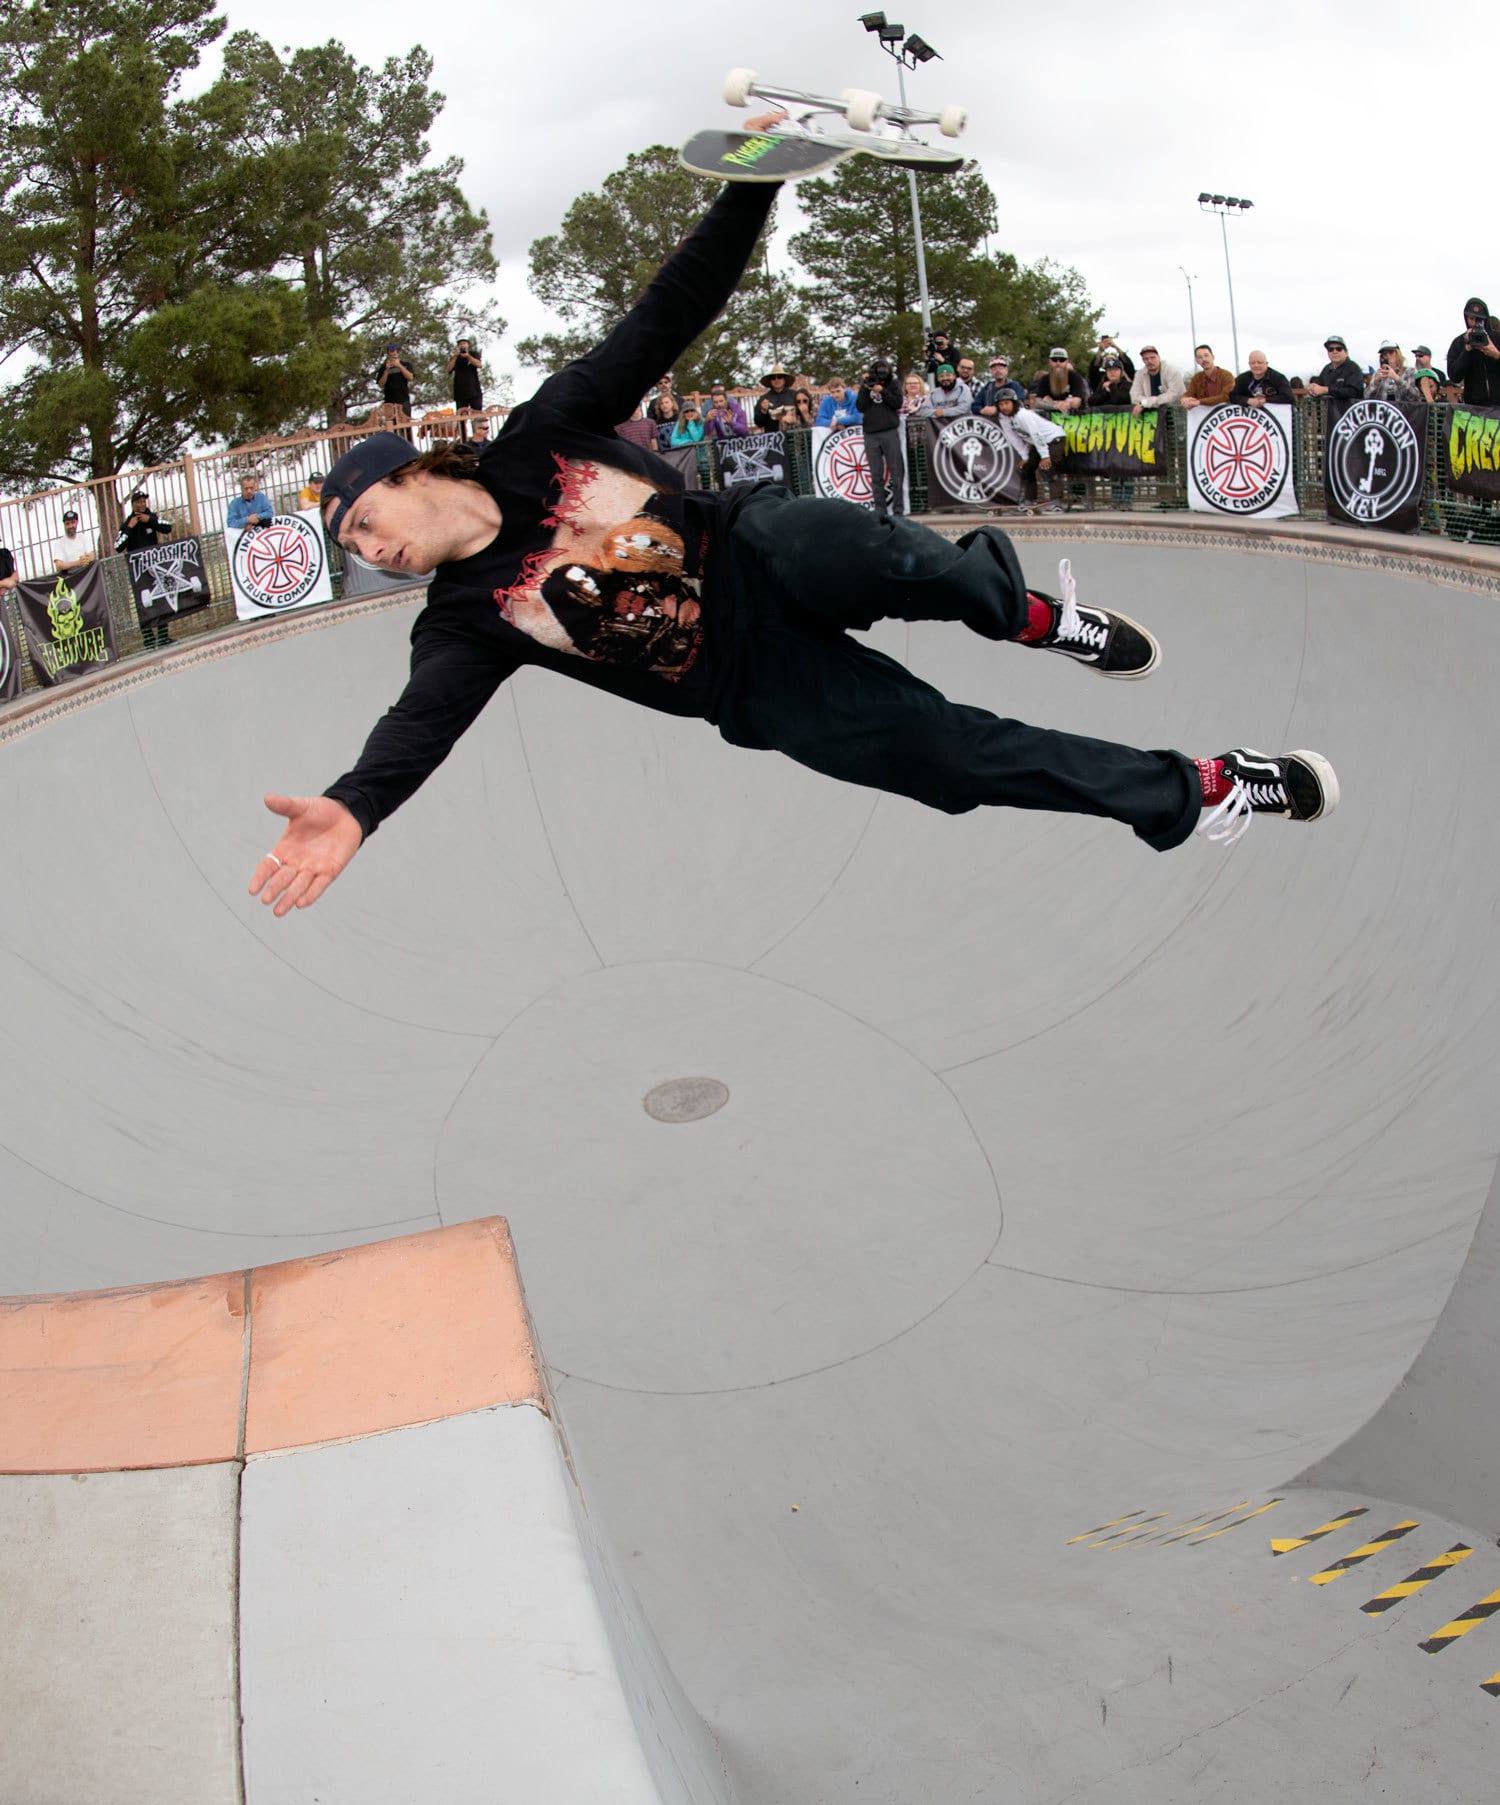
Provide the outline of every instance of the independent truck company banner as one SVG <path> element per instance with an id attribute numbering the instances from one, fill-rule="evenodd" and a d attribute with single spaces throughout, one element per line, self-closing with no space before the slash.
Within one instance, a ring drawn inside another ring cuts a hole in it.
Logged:
<path id="1" fill-rule="evenodd" d="M 941 423 L 928 419 L 919 422 L 926 440 L 929 506 L 937 507 L 988 505 L 998 500 L 1018 502 L 1022 494 L 1021 462 L 1009 438 L 994 421 L 983 416 L 971 415 Z"/>
<path id="2" fill-rule="evenodd" d="M 1188 409 L 1188 498 L 1190 509 L 1223 515 L 1271 517 L 1296 513 L 1297 504 L 1292 475 L 1291 405 L 1274 403 L 1255 408 L 1233 404 Z"/>
<path id="3" fill-rule="evenodd" d="M 194 536 L 128 552 L 127 559 L 129 578 L 139 618 L 143 623 L 202 608 L 212 600 L 199 539 Z"/>
<path id="4" fill-rule="evenodd" d="M 836 427 L 816 427 L 812 429 L 814 490 L 819 497 L 844 500 L 866 508 L 873 508 L 871 477 L 862 426 L 854 423 Z M 903 457 L 903 509 L 910 513 L 909 457 Z"/>
<path id="5" fill-rule="evenodd" d="M 15 590 L 33 668 L 40 684 L 53 686 L 106 666 L 117 659 L 103 573 L 96 563 L 61 573 L 53 580 L 21 582 Z"/>
<path id="6" fill-rule="evenodd" d="M 1460 493 L 1500 500 L 1500 409 L 1490 409 L 1454 404 L 1449 411 L 1446 432 L 1440 442 L 1440 473 L 1447 486 Z"/>
<path id="7" fill-rule="evenodd" d="M 240 620 L 262 619 L 332 599 L 331 573 L 318 509 L 314 508 L 290 514 L 277 514 L 266 525 L 224 533 L 236 613 Z"/>
<path id="8" fill-rule="evenodd" d="M 1154 408 L 1135 416 L 1126 408 L 1066 414 L 1060 418 L 1066 432 L 1067 467 L 1070 474 L 1138 475 L 1155 473 L 1159 467 L 1157 453 L 1158 413 Z"/>
<path id="9" fill-rule="evenodd" d="M 1426 471 L 1425 449 L 1428 407 L 1425 402 L 1406 405 L 1375 398 L 1342 402 L 1325 400 L 1324 470 L 1328 517 L 1347 524 L 1379 527 L 1389 531 L 1415 532 L 1419 526 Z"/>

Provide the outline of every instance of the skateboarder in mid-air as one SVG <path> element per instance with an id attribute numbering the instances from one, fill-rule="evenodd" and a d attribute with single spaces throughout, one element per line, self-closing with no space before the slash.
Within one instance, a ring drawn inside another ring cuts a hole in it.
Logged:
<path id="1" fill-rule="evenodd" d="M 322 486 L 323 520 L 346 551 L 395 574 L 434 572 L 413 632 L 409 681 L 348 772 L 319 797 L 266 796 L 286 828 L 249 885 L 280 916 L 316 902 L 378 825 L 430 776 L 504 681 L 525 664 L 538 665 L 666 713 L 705 719 L 735 746 L 776 750 L 822 773 L 959 813 L 985 804 L 1073 812 L 1119 820 L 1155 849 L 1172 849 L 1198 831 L 1232 841 L 1258 812 L 1309 822 L 1331 813 L 1339 794 L 1332 766 L 1316 752 L 1265 755 L 1242 748 L 1199 759 L 1041 729 L 957 703 L 849 633 L 885 618 L 958 622 L 981 636 L 1067 657 L 1109 678 L 1145 678 L 1160 652 L 1148 630 L 1109 608 L 1079 603 L 1065 562 L 1059 598 L 1028 588 L 1006 535 L 985 525 L 953 541 L 904 518 L 882 519 L 843 501 L 791 497 L 776 483 L 738 485 L 723 493 L 684 492 L 674 468 L 613 430 L 714 319 L 738 284 L 777 190 L 774 184 L 730 184 L 606 340 L 544 383 L 476 457 L 469 446 L 418 453 L 398 434 L 374 433 L 339 458 Z"/>

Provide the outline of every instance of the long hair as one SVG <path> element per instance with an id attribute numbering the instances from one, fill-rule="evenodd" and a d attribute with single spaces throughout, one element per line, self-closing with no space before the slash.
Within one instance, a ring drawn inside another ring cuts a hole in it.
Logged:
<path id="1" fill-rule="evenodd" d="M 478 454 L 467 444 L 452 444 L 436 447 L 392 472 L 387 480 L 396 485 L 413 474 L 424 471 L 450 480 L 472 480 L 478 476 Z"/>

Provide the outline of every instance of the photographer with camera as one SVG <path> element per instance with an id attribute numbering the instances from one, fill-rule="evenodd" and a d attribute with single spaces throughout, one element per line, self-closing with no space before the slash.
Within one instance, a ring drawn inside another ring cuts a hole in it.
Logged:
<path id="1" fill-rule="evenodd" d="M 938 368 L 945 363 L 952 364 L 956 361 L 949 333 L 934 328 L 926 334 L 924 372 L 930 383 L 935 378 Z"/>
<path id="2" fill-rule="evenodd" d="M 452 392 L 455 408 L 461 413 L 466 410 L 476 412 L 482 411 L 483 403 L 480 373 L 483 362 L 471 339 L 464 337 L 459 340 L 445 367 L 452 378 Z M 467 421 L 461 425 L 462 434 L 467 438 Z"/>
<path id="3" fill-rule="evenodd" d="M 1486 301 L 1472 296 L 1464 305 L 1465 330 L 1453 340 L 1446 359 L 1449 383 L 1462 385 L 1463 402 L 1473 405 L 1500 405 L 1500 323 L 1490 317 Z"/>
<path id="4" fill-rule="evenodd" d="M 901 391 L 890 362 L 877 356 L 871 363 L 856 396 L 871 482 L 872 503 L 878 518 L 904 514 L 905 467 L 901 410 Z"/>

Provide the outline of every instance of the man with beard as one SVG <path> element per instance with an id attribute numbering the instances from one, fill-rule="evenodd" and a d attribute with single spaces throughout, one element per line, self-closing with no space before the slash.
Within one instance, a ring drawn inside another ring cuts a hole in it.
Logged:
<path id="1" fill-rule="evenodd" d="M 934 418 L 943 421 L 969 416 L 973 410 L 973 398 L 971 388 L 959 377 L 953 365 L 943 364 L 936 370 L 935 391 L 932 397 Z"/>
<path id="2" fill-rule="evenodd" d="M 1230 372 L 1217 367 L 1211 346 L 1204 344 L 1195 348 L 1196 372 L 1189 382 L 1181 404 L 1186 409 L 1202 406 L 1217 406 L 1227 401 L 1234 384 L 1234 377 Z"/>
<path id="3" fill-rule="evenodd" d="M 1364 377 L 1358 366 L 1350 359 L 1345 341 L 1341 335 L 1330 335 L 1324 343 L 1328 360 L 1316 379 L 1308 383 L 1307 390 L 1310 395 L 1319 396 L 1331 395 L 1337 399 L 1353 400 L 1362 399 L 1364 392 Z"/>
<path id="4" fill-rule="evenodd" d="M 284 831 L 256 866 L 249 888 L 281 916 L 316 903 L 374 830 L 433 774 L 505 680 L 529 663 L 665 713 L 706 720 L 732 745 L 779 752 L 821 773 L 958 814 L 982 805 L 1054 810 L 1117 820 L 1158 851 L 1181 845 L 1198 829 L 1219 840 L 1235 839 L 1258 813 L 1311 822 L 1337 805 L 1337 782 L 1328 760 L 1308 751 L 1266 756 L 1241 747 L 1200 759 L 1043 729 L 949 700 L 898 663 L 851 637 L 883 618 L 961 623 L 982 637 L 1063 656 L 1108 678 L 1145 678 L 1161 656 L 1151 633 L 1119 612 L 1081 602 L 1065 560 L 1058 598 L 1028 587 L 1006 535 L 985 525 L 952 540 L 905 520 L 884 520 L 842 501 L 792 497 L 776 482 L 686 493 L 671 466 L 615 432 L 649 382 L 705 332 L 736 290 L 776 194 L 776 184 L 730 184 L 602 345 L 549 378 L 481 454 L 449 444 L 419 456 L 399 434 L 377 433 L 350 448 L 324 482 L 324 526 L 345 550 L 392 572 L 433 571 L 426 604 L 413 626 L 410 677 L 394 707 L 376 724 L 354 766 L 319 796 L 266 796 Z M 603 611 L 641 614 L 647 603 L 675 621 L 671 657 L 643 663 L 614 657 L 596 625 Z M 619 590 L 598 573 L 633 577 Z"/>
<path id="5" fill-rule="evenodd" d="M 1447 373 L 1449 384 L 1462 384 L 1462 399 L 1467 405 L 1500 406 L 1500 322 L 1490 318 L 1486 301 L 1472 296 L 1464 305 L 1465 329 L 1451 342 L 1447 359 Z"/>
<path id="6" fill-rule="evenodd" d="M 865 379 L 857 391 L 856 404 L 863 424 L 863 438 L 871 482 L 872 504 L 878 517 L 904 515 L 905 466 L 900 392 L 890 363 L 879 357 L 873 361 Z"/>
<path id="7" fill-rule="evenodd" d="M 1046 414 L 1075 412 L 1083 409 L 1088 399 L 1088 386 L 1072 365 L 1065 347 L 1054 346 L 1049 353 L 1048 366 L 1033 381 L 1031 392 L 1035 409 Z"/>
<path id="8" fill-rule="evenodd" d="M 790 375 L 781 364 L 777 362 L 761 379 L 766 389 L 756 402 L 753 412 L 754 429 L 759 432 L 778 430 L 784 423 L 783 416 L 794 409 Z"/>

